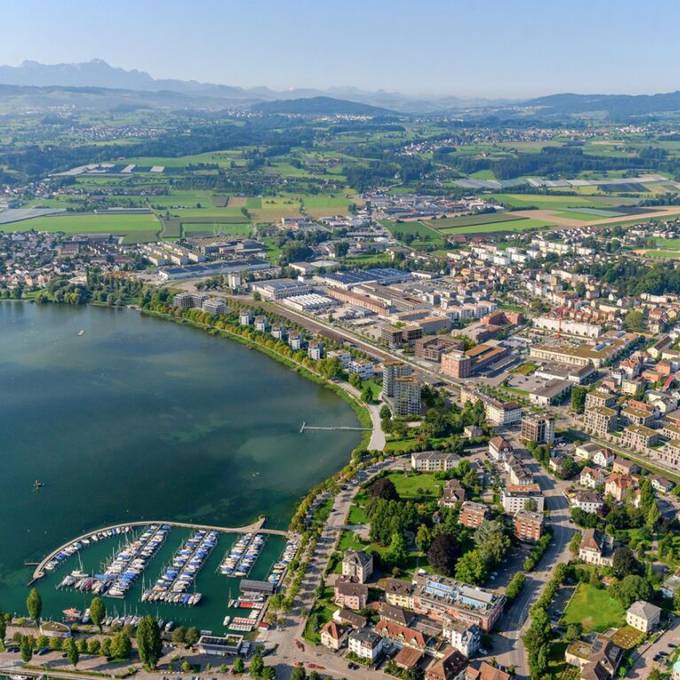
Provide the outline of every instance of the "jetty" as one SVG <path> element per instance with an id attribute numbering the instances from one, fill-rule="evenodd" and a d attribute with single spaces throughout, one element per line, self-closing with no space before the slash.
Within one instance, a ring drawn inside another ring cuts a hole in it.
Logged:
<path id="1" fill-rule="evenodd" d="M 142 527 L 154 524 L 159 525 L 168 525 L 172 527 L 196 530 L 215 531 L 219 533 L 240 533 L 244 534 L 254 532 L 265 534 L 287 537 L 289 532 L 282 530 L 264 528 L 266 518 L 262 517 L 256 521 L 248 525 L 240 527 L 224 527 L 176 521 L 156 520 L 148 520 L 128 522 L 124 522 L 93 530 L 72 539 L 52 551 L 38 563 L 28 584 L 30 586 L 45 576 L 45 565 L 49 562 L 60 552 L 64 550 L 73 543 L 87 539 L 101 532 L 112 531 L 126 527 Z"/>
<path id="2" fill-rule="evenodd" d="M 299 432 L 302 433 L 306 431 L 372 431 L 372 428 L 368 427 L 344 426 L 311 426 L 306 424 L 308 423 L 303 422 L 300 428 Z"/>

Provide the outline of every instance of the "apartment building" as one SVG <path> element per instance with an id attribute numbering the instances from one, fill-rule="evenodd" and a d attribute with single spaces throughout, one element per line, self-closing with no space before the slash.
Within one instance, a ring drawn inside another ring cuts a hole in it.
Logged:
<path id="1" fill-rule="evenodd" d="M 514 516 L 518 511 L 526 509 L 526 506 L 535 504 L 535 511 L 542 513 L 544 509 L 544 497 L 538 484 L 531 484 L 518 486 L 512 485 L 508 485 L 501 491 L 501 502 L 505 512 Z"/>
<path id="2" fill-rule="evenodd" d="M 458 520 L 459 524 L 474 529 L 478 528 L 487 517 L 488 515 L 488 510 L 487 506 L 481 503 L 470 501 L 464 501 L 461 507 Z"/>
<path id="3" fill-rule="evenodd" d="M 457 454 L 435 451 L 417 452 L 411 454 L 411 466 L 413 470 L 420 472 L 434 472 L 447 471 L 453 469 L 460 462 L 460 458 Z"/>
<path id="4" fill-rule="evenodd" d="M 544 415 L 528 414 L 522 418 L 521 427 L 521 436 L 523 440 L 540 444 L 553 444 L 555 435 L 555 421 L 553 417 Z"/>
<path id="5" fill-rule="evenodd" d="M 520 510 L 514 515 L 514 534 L 520 541 L 535 542 L 539 540 L 543 532 L 544 522 L 544 518 L 542 513 Z"/>

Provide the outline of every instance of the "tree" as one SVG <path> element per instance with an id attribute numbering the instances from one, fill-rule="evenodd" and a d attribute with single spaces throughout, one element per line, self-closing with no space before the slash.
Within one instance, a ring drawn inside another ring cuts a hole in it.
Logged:
<path id="1" fill-rule="evenodd" d="M 259 678 L 262 676 L 264 669 L 264 663 L 261 654 L 255 654 L 252 659 L 250 665 L 249 669 L 249 673 L 252 678 Z"/>
<path id="2" fill-rule="evenodd" d="M 88 641 L 87 652 L 91 655 L 98 655 L 101 650 L 101 645 L 100 641 L 96 638 L 90 638 Z"/>
<path id="3" fill-rule="evenodd" d="M 613 573 L 617 578 L 622 579 L 626 576 L 637 572 L 639 568 L 639 565 L 632 550 L 629 548 L 624 546 L 617 549 L 614 553 L 612 559 L 612 569 Z"/>
<path id="4" fill-rule="evenodd" d="M 296 666 L 291 673 L 290 680 L 306 680 L 307 677 L 306 672 L 303 666 Z"/>
<path id="5" fill-rule="evenodd" d="M 680 612 L 680 588 L 678 588 L 674 594 L 673 599 L 673 605 L 675 610 L 679 610 Z"/>
<path id="6" fill-rule="evenodd" d="M 408 551 L 405 538 L 402 533 L 396 532 L 392 534 L 390 545 L 386 555 L 388 563 L 396 566 L 405 562 L 408 556 Z"/>
<path id="7" fill-rule="evenodd" d="M 64 644 L 64 650 L 69 661 L 75 668 L 79 661 L 80 656 L 78 648 L 76 643 L 73 638 L 68 638 Z"/>
<path id="8" fill-rule="evenodd" d="M 643 312 L 638 309 L 632 309 L 627 312 L 624 318 L 623 323 L 625 329 L 631 332 L 641 332 L 645 330 L 645 318 Z"/>
<path id="9" fill-rule="evenodd" d="M 138 626 L 136 637 L 138 652 L 141 660 L 147 668 L 155 668 L 162 654 L 162 648 L 163 648 L 160 630 L 156 619 L 148 615 L 143 617 Z"/>
<path id="10" fill-rule="evenodd" d="M 240 656 L 235 659 L 233 666 L 233 672 L 237 674 L 240 674 L 244 672 L 244 664 L 243 660 Z"/>
<path id="11" fill-rule="evenodd" d="M 362 387 L 361 394 L 361 399 L 366 403 L 372 403 L 373 399 L 373 394 L 370 385 L 366 384 Z"/>
<path id="12" fill-rule="evenodd" d="M 532 512 L 536 512 L 538 507 L 536 500 L 532 498 L 529 498 L 529 499 L 525 501 L 524 508 L 526 510 Z"/>
<path id="13" fill-rule="evenodd" d="M 262 676 L 264 680 L 276 680 L 276 671 L 275 667 L 271 666 L 269 666 L 264 668 L 263 674 Z"/>
<path id="14" fill-rule="evenodd" d="M 582 626 L 579 622 L 568 624 L 565 635 L 565 640 L 570 642 L 575 640 L 579 638 L 582 632 Z"/>
<path id="15" fill-rule="evenodd" d="M 7 621 L 6 617 L 4 612 L 0 611 L 0 644 L 4 641 L 6 635 Z"/>
<path id="16" fill-rule="evenodd" d="M 90 615 L 92 622 L 99 628 L 100 634 L 102 630 L 102 624 L 106 616 L 106 607 L 103 598 L 96 596 L 92 600 L 90 607 Z"/>
<path id="17" fill-rule="evenodd" d="M 106 636 L 102 641 L 100 650 L 102 655 L 106 657 L 113 657 L 112 648 L 112 639 Z M 53 638 L 57 640 L 60 638 Z"/>
<path id="18" fill-rule="evenodd" d="M 416 544 L 422 552 L 427 552 L 431 544 L 432 540 L 432 535 L 430 530 L 426 524 L 420 524 L 417 531 L 415 539 Z"/>
<path id="19" fill-rule="evenodd" d="M 39 624 L 42 611 L 42 600 L 37 588 L 32 588 L 27 598 L 26 603 L 28 614 L 38 626 Z"/>
<path id="20" fill-rule="evenodd" d="M 502 559 L 510 546 L 510 540 L 505 534 L 502 524 L 498 521 L 494 521 L 484 520 L 476 531 L 474 537 L 480 556 L 484 561 L 493 565 L 498 564 Z"/>
<path id="21" fill-rule="evenodd" d="M 656 526 L 661 519 L 661 515 L 656 502 L 653 502 L 645 518 L 645 524 L 652 532 Z"/>
<path id="22" fill-rule="evenodd" d="M 379 414 L 381 420 L 387 420 L 391 419 L 391 412 L 389 408 L 385 403 L 380 409 Z"/>
<path id="23" fill-rule="evenodd" d="M 457 561 L 455 573 L 458 579 L 468 583 L 479 584 L 486 578 L 488 571 L 486 562 L 480 553 L 478 548 L 467 552 Z"/>
<path id="24" fill-rule="evenodd" d="M 374 482 L 369 489 L 370 495 L 376 498 L 381 498 L 385 500 L 391 500 L 396 501 L 400 500 L 400 497 L 393 482 L 388 478 L 382 478 Z"/>
<path id="25" fill-rule="evenodd" d="M 185 627 L 179 626 L 172 632 L 172 641 L 176 644 L 184 644 L 186 641 L 185 635 L 186 633 Z"/>
<path id="26" fill-rule="evenodd" d="M 649 582 L 643 577 L 636 575 L 628 575 L 621 581 L 615 584 L 609 589 L 611 594 L 620 601 L 624 609 L 628 609 L 632 603 L 638 600 L 649 600 L 653 594 L 653 589 Z"/>
<path id="27" fill-rule="evenodd" d="M 20 643 L 20 652 L 23 663 L 27 663 L 31 661 L 33 654 L 33 648 L 31 640 L 28 636 L 22 636 Z"/>
<path id="28" fill-rule="evenodd" d="M 192 646 L 196 644 L 200 638 L 200 632 L 198 628 L 194 627 L 190 627 L 186 630 L 185 639 L 187 646 Z"/>
<path id="29" fill-rule="evenodd" d="M 110 654 L 106 655 L 113 657 L 111 658 L 122 660 L 130 658 L 132 651 L 132 643 L 125 631 L 121 631 L 116 633 L 111 640 L 110 647 Z M 105 638 L 102 644 L 104 645 L 109 639 Z"/>
<path id="30" fill-rule="evenodd" d="M 438 571 L 448 576 L 452 575 L 460 552 L 460 547 L 455 536 L 447 533 L 441 533 L 434 538 L 428 550 L 427 555 L 428 562 Z"/>
<path id="31" fill-rule="evenodd" d="M 571 409 L 575 412 L 580 414 L 584 412 L 587 392 L 586 388 L 579 386 L 573 386 L 571 393 Z"/>

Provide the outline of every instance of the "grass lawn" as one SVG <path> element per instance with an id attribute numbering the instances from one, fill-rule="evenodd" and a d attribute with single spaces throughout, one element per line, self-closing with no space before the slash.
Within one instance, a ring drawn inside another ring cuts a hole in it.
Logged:
<path id="1" fill-rule="evenodd" d="M 365 545 L 357 536 L 353 531 L 343 531 L 338 546 L 338 550 L 342 553 L 348 550 L 360 550 L 364 549 Z"/>
<path id="2" fill-rule="evenodd" d="M 3 231 L 25 231 L 33 229 L 46 232 L 83 233 L 108 233 L 124 235 L 131 241 L 140 241 L 155 240 L 157 233 L 161 230 L 161 225 L 154 214 L 80 214 L 58 215 L 51 217 L 40 217 L 28 220 L 2 225 Z"/>
<path id="3" fill-rule="evenodd" d="M 368 518 L 365 510 L 362 506 L 357 504 L 353 504 L 350 508 L 350 511 L 348 517 L 348 523 L 353 525 L 362 524 L 368 524 Z"/>
<path id="4" fill-rule="evenodd" d="M 373 402 L 377 402 L 379 400 L 380 394 L 382 390 L 382 384 L 378 383 L 375 379 L 368 379 L 363 381 L 362 382 L 362 388 L 365 386 L 369 386 L 371 390 Z"/>
<path id="5" fill-rule="evenodd" d="M 564 614 L 564 620 L 566 624 L 573 623 L 581 623 L 585 632 L 597 631 L 602 632 L 609 628 L 622 626 L 625 620 L 625 613 L 621 604 L 608 594 L 606 590 L 596 588 L 588 584 L 580 583 L 577 588 Z"/>
<path id="6" fill-rule="evenodd" d="M 394 484 L 401 498 L 406 499 L 423 499 L 437 497 L 437 488 L 442 488 L 445 482 L 435 479 L 435 473 L 407 473 L 395 472 L 388 475 L 388 477 Z"/>
<path id="7" fill-rule="evenodd" d="M 680 239 L 656 239 L 656 244 L 660 249 L 671 250 L 680 250 Z"/>
<path id="8" fill-rule="evenodd" d="M 385 452 L 402 452 L 408 450 L 412 445 L 416 443 L 415 438 L 406 438 L 408 439 L 392 440 L 393 441 L 388 440 L 386 443 Z"/>
<path id="9" fill-rule="evenodd" d="M 526 376 L 532 374 L 538 367 L 538 365 L 530 362 L 526 362 L 515 368 L 511 370 L 511 373 Z"/>

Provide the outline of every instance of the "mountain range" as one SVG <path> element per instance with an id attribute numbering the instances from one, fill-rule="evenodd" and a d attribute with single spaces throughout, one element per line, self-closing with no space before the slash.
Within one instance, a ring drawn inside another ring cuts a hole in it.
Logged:
<path id="1" fill-rule="evenodd" d="M 657 115 L 680 114 L 680 91 L 649 95 L 561 93 L 525 100 L 477 99 L 453 97 L 420 97 L 382 90 L 368 91 L 350 87 L 339 87 L 323 90 L 302 88 L 278 91 L 265 87 L 248 88 L 175 79 L 155 79 L 147 72 L 114 67 L 99 58 L 84 63 L 44 64 L 34 61 L 24 61 L 18 66 L 0 66 L 0 113 L 61 107 L 86 107 L 105 110 L 145 108 L 222 110 L 227 109 L 255 110 L 264 113 L 284 113 L 318 115 L 348 114 L 365 115 L 449 113 L 458 117 L 537 118 L 542 119 L 596 117 L 622 121 Z"/>

